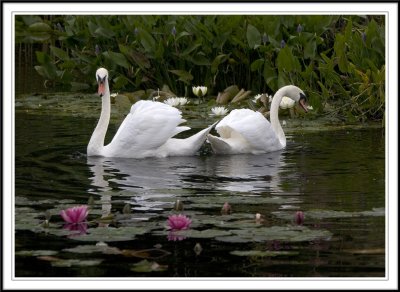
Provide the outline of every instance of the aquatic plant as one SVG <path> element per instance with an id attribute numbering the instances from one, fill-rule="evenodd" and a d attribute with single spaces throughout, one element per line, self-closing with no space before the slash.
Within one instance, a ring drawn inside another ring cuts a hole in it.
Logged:
<path id="1" fill-rule="evenodd" d="M 171 97 L 164 101 L 164 103 L 174 107 L 181 106 L 189 103 L 189 101 L 184 97 Z"/>
<path id="2" fill-rule="evenodd" d="M 209 115 L 216 116 L 223 116 L 227 114 L 229 110 L 222 106 L 219 106 L 211 108 L 211 112 L 213 112 Z"/>
<path id="3" fill-rule="evenodd" d="M 168 226 L 169 228 L 173 230 L 185 230 L 189 228 L 192 222 L 191 219 L 184 215 L 180 214 L 176 215 L 172 215 L 168 217 L 168 222 L 167 220 Z"/>
<path id="4" fill-rule="evenodd" d="M 294 219 L 297 225 L 302 225 L 304 222 L 304 217 L 305 219 L 304 212 L 300 211 L 298 211 L 295 213 L 295 217 Z"/>
<path id="5" fill-rule="evenodd" d="M 193 92 L 196 96 L 201 97 L 206 95 L 207 91 L 207 87 L 205 86 L 193 86 L 192 89 Z"/>
<path id="6" fill-rule="evenodd" d="M 279 107 L 282 109 L 289 109 L 295 106 L 295 101 L 292 99 L 286 96 L 284 96 L 281 101 Z"/>
<path id="7" fill-rule="evenodd" d="M 61 211 L 60 214 L 64 221 L 71 224 L 77 224 L 85 221 L 89 213 L 88 206 L 84 205 L 80 205 L 82 206 L 77 206 L 70 208 Z"/>
<path id="8" fill-rule="evenodd" d="M 221 209 L 221 214 L 224 215 L 230 214 L 232 213 L 232 209 L 231 205 L 227 202 L 226 201 Z"/>
<path id="9" fill-rule="evenodd" d="M 36 56 L 35 69 L 43 78 L 47 86 L 66 85 L 78 91 L 91 89 L 94 85 L 91 78 L 99 66 L 109 67 L 113 77 L 113 90 L 126 90 L 156 88 L 165 83 L 174 93 L 187 92 L 201 82 L 208 91 L 196 91 L 195 95 L 216 94 L 229 86 L 234 85 L 257 92 L 274 92 L 283 85 L 295 84 L 307 92 L 316 114 L 326 114 L 344 119 L 364 121 L 368 119 L 382 120 L 385 112 L 385 15 L 178 15 L 66 15 L 62 16 L 48 15 L 17 15 L 15 19 L 16 27 L 16 65 L 25 63 L 35 56 L 30 56 L 25 52 L 33 52 Z"/>

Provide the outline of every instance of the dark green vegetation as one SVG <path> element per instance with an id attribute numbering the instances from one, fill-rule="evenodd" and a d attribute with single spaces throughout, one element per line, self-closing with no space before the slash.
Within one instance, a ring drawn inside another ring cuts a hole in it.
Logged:
<path id="1" fill-rule="evenodd" d="M 39 16 L 16 16 L 16 44 L 17 62 L 22 62 L 30 54 L 35 56 L 35 69 L 44 79 L 47 86 L 68 86 L 68 90 L 82 91 L 95 88 L 95 70 L 101 66 L 108 68 L 112 79 L 111 84 L 113 91 L 138 91 L 142 93 L 141 98 L 149 98 L 148 89 L 166 88 L 180 96 L 191 96 L 191 86 L 204 85 L 208 87 L 209 96 L 215 96 L 226 88 L 233 85 L 252 92 L 252 96 L 264 92 L 271 94 L 283 85 L 294 84 L 302 88 L 310 98 L 310 103 L 314 108 L 314 115 L 326 114 L 347 122 L 364 122 L 373 120 L 384 121 L 385 105 L 385 16 L 303 15 L 299 16 L 245 15 L 122 15 L 92 16 L 87 15 Z"/>

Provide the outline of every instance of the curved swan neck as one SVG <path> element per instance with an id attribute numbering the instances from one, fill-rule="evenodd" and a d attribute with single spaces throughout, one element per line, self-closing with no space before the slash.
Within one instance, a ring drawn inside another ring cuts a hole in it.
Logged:
<path id="1" fill-rule="evenodd" d="M 88 145 L 87 152 L 88 155 L 99 155 L 104 146 L 104 142 L 110 118 L 110 94 L 108 81 L 107 78 L 104 85 L 105 87 L 105 93 L 102 97 L 102 108 L 100 117 L 96 127 L 92 135 Z"/>
<path id="2" fill-rule="evenodd" d="M 285 87 L 283 87 L 276 92 L 272 100 L 270 112 L 270 120 L 273 131 L 275 132 L 280 142 L 283 146 L 284 148 L 286 145 L 286 138 L 280 123 L 278 115 L 280 103 L 281 103 L 283 96 L 285 96 Z"/>

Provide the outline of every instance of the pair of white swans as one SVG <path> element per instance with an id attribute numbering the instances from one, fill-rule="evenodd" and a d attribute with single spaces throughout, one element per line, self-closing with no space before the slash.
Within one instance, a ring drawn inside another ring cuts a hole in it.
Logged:
<path id="1" fill-rule="evenodd" d="M 179 133 L 191 129 L 187 126 L 178 126 L 185 121 L 180 111 L 173 107 L 159 102 L 140 100 L 131 107 L 131 111 L 123 121 L 113 139 L 108 145 L 103 145 L 110 118 L 110 93 L 108 79 L 108 71 L 102 67 L 96 71 L 96 77 L 98 84 L 98 92 L 102 99 L 102 108 L 100 118 L 87 147 L 87 156 L 94 156 L 133 158 L 179 156 L 190 156 L 196 154 L 207 138 L 210 143 L 214 152 L 218 154 L 236 154 L 247 153 L 258 154 L 280 150 L 286 146 L 286 138 L 278 118 L 279 105 L 284 95 L 300 104 L 305 111 L 307 111 L 304 92 L 296 86 L 291 85 L 283 87 L 277 91 L 273 98 L 270 113 L 271 123 L 260 113 L 247 109 L 237 109 L 221 120 L 215 128 L 220 137 L 214 136 L 209 133 L 215 124 L 186 139 L 172 138 Z"/>

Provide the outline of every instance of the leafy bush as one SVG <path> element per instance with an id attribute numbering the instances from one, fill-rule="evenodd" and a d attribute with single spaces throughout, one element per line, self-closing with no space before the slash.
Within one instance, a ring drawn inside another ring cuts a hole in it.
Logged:
<path id="1" fill-rule="evenodd" d="M 103 66 L 109 69 L 114 90 L 160 89 L 165 83 L 173 92 L 187 96 L 191 95 L 191 86 L 206 85 L 213 96 L 232 85 L 251 90 L 255 94 L 263 92 L 272 93 L 282 86 L 290 83 L 300 87 L 310 96 L 310 102 L 318 113 L 327 112 L 347 120 L 383 119 L 385 110 L 385 37 L 384 16 L 294 15 L 143 15 L 92 15 L 38 16 L 20 15 L 16 17 L 16 43 L 43 44 L 43 49 L 36 51 L 36 70 L 45 79 L 57 84 L 70 85 L 72 90 L 85 90 L 95 85 L 94 74 L 98 67 Z M 329 110 L 333 104 L 335 110 Z"/>

